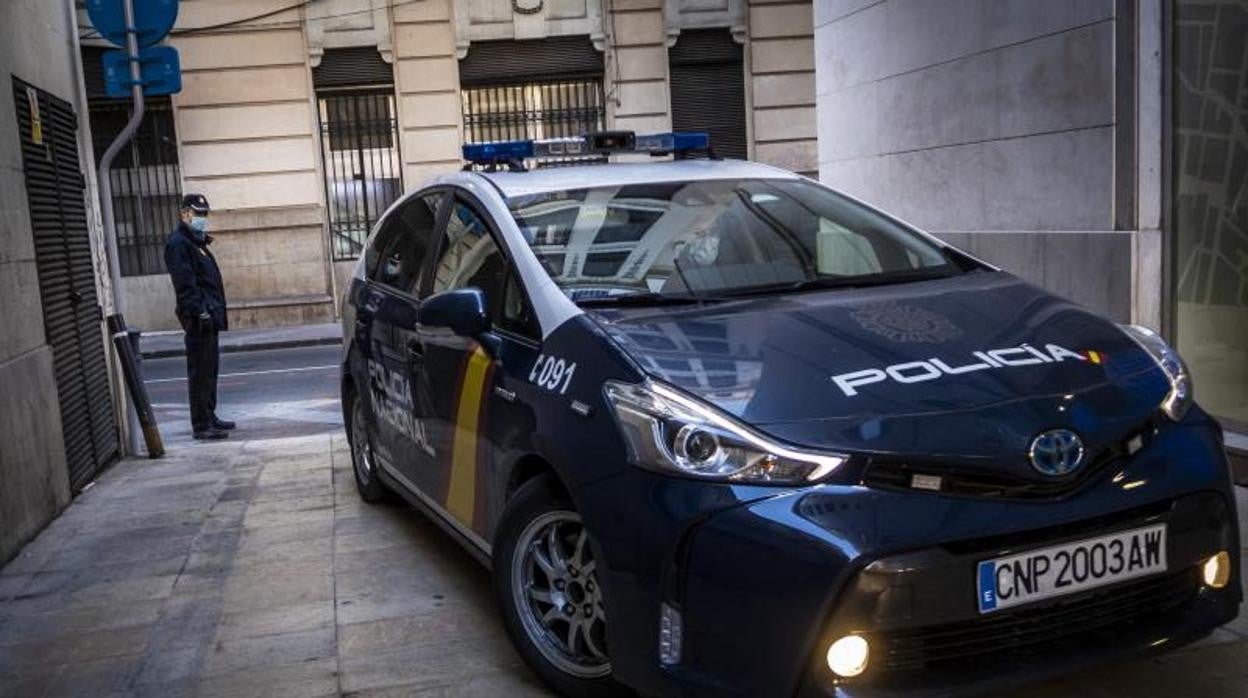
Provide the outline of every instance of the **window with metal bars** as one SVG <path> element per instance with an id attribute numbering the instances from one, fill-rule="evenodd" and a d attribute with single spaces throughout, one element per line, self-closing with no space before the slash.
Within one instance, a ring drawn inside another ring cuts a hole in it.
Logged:
<path id="1" fill-rule="evenodd" d="M 145 100 L 145 115 L 133 139 L 116 157 L 110 173 L 111 178 L 120 270 L 123 276 L 164 274 L 163 250 L 168 234 L 177 223 L 180 198 L 180 176 L 176 133 L 172 106 L 168 97 L 152 97 Z M 89 115 L 96 164 L 128 120 L 132 109 L 130 103 L 107 100 L 92 100 L 89 104 Z"/>
<path id="2" fill-rule="evenodd" d="M 464 86 L 461 92 L 466 142 L 554 138 L 574 136 L 604 129 L 605 111 L 601 79 L 558 79 L 514 84 Z"/>
<path id="3" fill-rule="evenodd" d="M 383 89 L 326 91 L 318 93 L 320 127 L 332 254 L 334 261 L 354 260 L 359 257 L 369 232 L 382 214 L 402 194 L 401 158 L 399 153 L 395 99 L 392 87 Z"/>
<path id="4" fill-rule="evenodd" d="M 605 124 L 604 69 L 603 54 L 596 49 L 588 36 L 561 36 L 535 40 L 474 41 L 459 64 L 465 142 L 478 142 L 569 137 L 603 129 Z M 570 163 L 598 160 L 602 157 L 565 160 Z M 559 164 L 544 160 L 544 164 Z"/>

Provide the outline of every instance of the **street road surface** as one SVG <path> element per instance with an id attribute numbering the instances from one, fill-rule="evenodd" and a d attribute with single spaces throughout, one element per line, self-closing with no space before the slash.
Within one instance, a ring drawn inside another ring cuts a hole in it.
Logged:
<path id="1" fill-rule="evenodd" d="M 339 345 L 325 345 L 222 354 L 218 387 L 218 417 L 238 422 L 238 429 L 230 438 L 263 439 L 327 433 L 341 428 L 343 423 L 339 403 Z M 149 394 L 165 442 L 190 439 L 185 356 L 143 360 L 143 371 Z"/>

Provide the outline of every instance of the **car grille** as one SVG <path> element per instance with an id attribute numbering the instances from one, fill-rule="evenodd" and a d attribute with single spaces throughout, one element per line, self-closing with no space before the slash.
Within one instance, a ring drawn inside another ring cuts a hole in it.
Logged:
<path id="1" fill-rule="evenodd" d="M 1151 419 L 1147 424 L 1092 454 L 1087 464 L 1068 477 L 1039 479 L 1029 479 L 1004 473 L 991 473 L 978 471 L 946 463 L 925 463 L 921 461 L 873 457 L 864 469 L 861 484 L 874 488 L 987 498 L 1053 499 L 1070 495 L 1097 479 L 1113 465 L 1146 445 L 1156 433 L 1156 424 Z M 916 486 L 916 477 L 939 478 L 939 489 Z"/>
<path id="2" fill-rule="evenodd" d="M 1029 653 L 1042 652 L 1060 641 L 1102 633 L 1112 635 L 1145 618 L 1155 618 L 1184 604 L 1194 598 L 1199 588 L 1195 574 L 1190 569 L 1178 574 L 1146 579 L 1091 593 L 1054 605 L 998 613 L 959 623 L 878 633 L 870 638 L 872 648 L 879 648 L 884 676 L 914 671 L 957 667 L 960 662 L 983 662 Z"/>

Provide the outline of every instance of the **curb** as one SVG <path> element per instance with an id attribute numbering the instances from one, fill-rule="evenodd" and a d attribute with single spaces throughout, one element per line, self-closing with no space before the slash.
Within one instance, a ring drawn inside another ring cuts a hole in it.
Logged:
<path id="1" fill-rule="evenodd" d="M 340 345 L 342 341 L 340 337 L 320 337 L 318 338 L 261 341 L 245 344 L 221 344 L 220 349 L 221 353 L 237 353 L 253 351 L 315 346 Z M 141 352 L 142 359 L 152 359 L 169 358 L 185 356 L 185 349 L 180 347 L 175 349 L 161 349 Z"/>

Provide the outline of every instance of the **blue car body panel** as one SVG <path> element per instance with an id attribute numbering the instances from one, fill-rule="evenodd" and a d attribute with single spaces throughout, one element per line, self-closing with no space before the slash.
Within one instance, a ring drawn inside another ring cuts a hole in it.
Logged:
<path id="1" fill-rule="evenodd" d="M 344 389 L 358 397 L 401 384 L 414 417 L 437 422 L 417 439 L 397 432 L 384 439 L 387 484 L 399 489 L 417 488 L 435 516 L 450 521 L 456 403 L 464 393 L 465 357 L 483 356 L 472 515 L 448 526 L 485 560 L 507 498 L 528 465 L 539 461 L 558 474 L 591 532 L 606 594 L 613 672 L 621 681 L 650 695 L 918 694 L 918 687 L 871 680 L 837 682 L 828 672 L 820 654 L 831 633 L 872 631 L 860 623 L 875 618 L 880 632 L 975 620 L 975 561 L 1148 520 L 1173 521 L 1170 570 L 1189 570 L 1221 548 L 1232 555 L 1232 583 L 1224 592 L 1200 591 L 1179 619 L 1039 664 L 985 664 L 977 675 L 933 675 L 927 693 L 991 688 L 1152 646 L 1161 637 L 1177 645 L 1234 618 L 1241 598 L 1234 498 L 1218 426 L 1196 407 L 1176 424 L 1157 413 L 1169 381 L 1145 350 L 1113 324 L 1002 272 L 984 270 L 944 279 L 873 288 L 829 290 L 677 306 L 600 309 L 572 317 L 538 341 L 493 332 L 472 339 L 418 330 L 419 304 L 356 277 L 344 302 Z M 703 482 L 658 474 L 632 465 L 602 388 L 607 381 L 638 382 L 650 379 L 674 386 L 786 444 L 849 454 L 849 461 L 824 481 L 803 488 Z M 1091 453 L 1106 453 L 1105 466 L 1070 491 L 1052 497 L 963 496 L 872 485 L 867 476 L 878 462 L 1008 481 L 1023 489 L 1047 482 L 1024 457 L 1036 434 L 1055 427 L 1077 431 Z M 661 602 L 681 609 L 685 624 L 685 651 L 675 667 L 660 664 L 657 646 Z M 565 385 L 536 384 L 542 361 L 552 356 L 577 364 Z M 905 562 L 931 566 L 935 589 L 905 575 Z M 1195 507 L 1212 511 L 1205 524 L 1187 523 Z M 1128 456 L 1115 449 L 1138 436 L 1142 445 Z M 424 348 L 418 361 L 403 349 L 414 341 Z M 869 589 L 871 579 L 889 579 L 884 588 Z M 373 366 L 386 363 L 404 382 Z"/>

